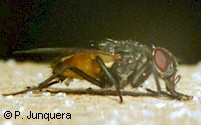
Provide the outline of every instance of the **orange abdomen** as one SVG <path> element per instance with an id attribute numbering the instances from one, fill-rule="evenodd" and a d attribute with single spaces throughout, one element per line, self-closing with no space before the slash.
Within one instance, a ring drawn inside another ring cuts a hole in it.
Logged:
<path id="1" fill-rule="evenodd" d="M 96 51 L 92 52 L 78 52 L 71 55 L 63 58 L 60 63 L 61 63 L 61 67 L 69 66 L 73 66 L 81 70 L 92 77 L 96 78 L 100 77 L 101 73 L 101 70 L 99 64 L 96 62 L 95 57 L 98 56 L 102 59 L 105 64 L 108 63 L 113 63 L 119 59 L 120 59 L 120 56 L 118 55 L 111 55 L 107 53 L 103 52 Z M 83 79 L 75 73 L 69 70 L 68 70 L 61 74 L 61 76 L 63 76 L 71 78 L 74 78 Z M 53 70 L 55 70 L 55 67 L 53 67 Z M 56 70 L 58 70 L 57 68 Z"/>

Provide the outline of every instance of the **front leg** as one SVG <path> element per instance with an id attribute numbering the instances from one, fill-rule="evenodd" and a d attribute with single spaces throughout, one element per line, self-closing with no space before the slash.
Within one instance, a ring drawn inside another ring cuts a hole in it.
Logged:
<path id="1" fill-rule="evenodd" d="M 158 95 L 165 95 L 165 96 L 169 95 L 170 97 L 175 98 L 179 100 L 188 100 L 192 98 L 193 97 L 180 93 L 175 91 L 175 87 L 176 83 L 175 82 L 174 84 L 175 80 L 171 78 L 163 78 L 164 81 L 166 85 L 166 88 L 169 93 L 163 92 L 161 89 L 159 81 L 159 76 L 155 73 L 154 72 L 154 76 L 157 87 L 157 91 Z"/>
<path id="2" fill-rule="evenodd" d="M 170 93 L 171 96 L 180 100 L 187 100 L 192 99 L 192 96 L 189 96 L 175 91 L 175 85 L 177 84 L 175 84 L 173 79 L 169 78 L 170 79 L 166 79 L 164 80 L 166 84 L 166 88 Z"/>
<path id="3" fill-rule="evenodd" d="M 159 78 L 154 72 L 154 78 L 156 83 L 157 91 L 160 96 L 161 93 L 161 88 L 159 80 Z"/>

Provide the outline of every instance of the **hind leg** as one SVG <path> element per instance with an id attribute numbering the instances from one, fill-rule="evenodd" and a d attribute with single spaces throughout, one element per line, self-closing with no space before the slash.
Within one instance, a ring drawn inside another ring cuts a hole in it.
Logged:
<path id="1" fill-rule="evenodd" d="M 58 81 L 55 81 L 51 82 L 52 80 L 56 78 L 60 78 L 59 80 L 63 81 L 66 78 L 64 77 L 60 77 L 60 73 L 61 74 L 67 70 L 70 70 L 74 72 L 88 81 L 100 87 L 104 84 L 105 83 L 103 83 L 92 77 L 88 75 L 81 70 L 75 67 L 69 66 L 65 66 L 67 67 L 62 68 L 60 71 L 55 73 L 44 81 L 39 84 L 38 86 L 28 87 L 27 88 L 27 89 L 17 92 L 6 94 L 1 94 L 4 96 L 12 95 L 16 95 L 25 93 L 29 91 L 38 90 L 43 90 L 41 89 L 46 88 L 54 84 L 58 83 Z"/>

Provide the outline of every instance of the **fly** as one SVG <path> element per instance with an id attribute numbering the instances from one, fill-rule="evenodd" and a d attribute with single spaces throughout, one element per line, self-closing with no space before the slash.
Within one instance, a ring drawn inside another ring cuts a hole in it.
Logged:
<path id="1" fill-rule="evenodd" d="M 107 39 L 100 42 L 97 46 L 98 50 L 80 49 L 60 49 L 59 52 L 63 53 L 61 57 L 57 58 L 51 65 L 53 71 L 53 75 L 48 78 L 37 86 L 35 87 L 29 87 L 22 91 L 3 95 L 15 95 L 24 93 L 28 91 L 39 90 L 46 88 L 51 85 L 58 82 L 52 82 L 53 79 L 57 78 L 63 82 L 66 78 L 71 78 L 84 79 L 97 86 L 101 88 L 108 88 L 115 87 L 117 95 L 119 95 L 120 101 L 122 104 L 123 100 L 122 95 L 130 95 L 126 92 L 122 91 L 125 87 L 129 85 L 134 88 L 141 87 L 143 82 L 153 73 L 157 88 L 157 92 L 149 89 L 145 89 L 150 93 L 160 95 L 164 95 L 181 100 L 188 100 L 193 97 L 177 92 L 175 89 L 176 84 L 180 81 L 180 75 L 176 75 L 177 69 L 178 64 L 176 58 L 167 50 L 163 48 L 159 47 L 155 47 L 149 48 L 145 45 L 129 40 L 122 41 L 118 41 L 110 39 Z M 160 86 L 159 79 L 162 79 L 165 83 L 167 92 L 162 91 Z M 39 52 L 44 50 L 42 49 L 33 49 L 35 50 L 25 51 L 26 52 Z M 108 90 L 103 93 L 107 94 Z M 102 95 L 99 91 L 100 96 Z"/>

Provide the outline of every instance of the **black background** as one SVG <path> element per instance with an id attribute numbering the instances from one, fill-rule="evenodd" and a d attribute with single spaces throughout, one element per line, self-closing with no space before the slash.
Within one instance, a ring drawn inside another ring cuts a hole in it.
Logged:
<path id="1" fill-rule="evenodd" d="M 95 43 L 106 38 L 111 38 L 117 40 L 125 40 L 130 39 L 138 41 L 149 46 L 153 45 L 163 47 L 169 50 L 181 60 L 181 63 L 196 63 L 201 60 L 201 0 L 121 0 L 120 2 L 116 0 L 48 0 L 33 0 L 35 1 L 27 0 L 0 0 L 0 56 L 0 58 L 7 59 L 13 57 L 12 52 L 18 50 L 25 50 L 33 48 L 50 47 L 90 47 L 90 42 L 92 39 Z"/>

